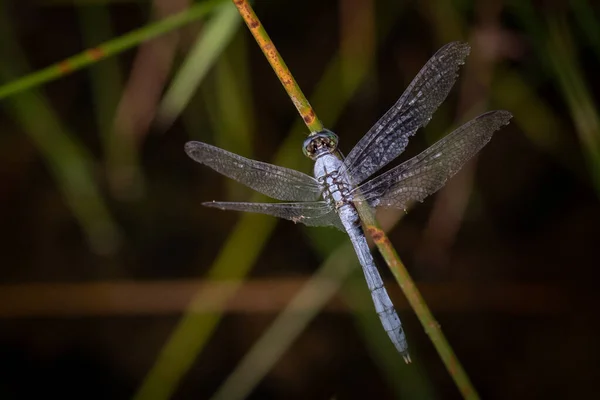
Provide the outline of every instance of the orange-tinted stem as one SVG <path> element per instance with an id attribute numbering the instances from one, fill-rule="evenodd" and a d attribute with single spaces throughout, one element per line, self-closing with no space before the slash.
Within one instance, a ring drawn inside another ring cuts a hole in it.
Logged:
<path id="1" fill-rule="evenodd" d="M 269 62 L 309 130 L 315 132 L 323 130 L 323 126 L 321 122 L 317 117 L 313 109 L 301 90 L 278 51 L 247 0 L 233 0 L 234 3 L 256 41 Z"/>

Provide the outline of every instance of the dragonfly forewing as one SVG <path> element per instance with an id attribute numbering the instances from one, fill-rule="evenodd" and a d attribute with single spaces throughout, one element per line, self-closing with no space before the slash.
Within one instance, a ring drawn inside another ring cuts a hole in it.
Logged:
<path id="1" fill-rule="evenodd" d="M 358 185 L 393 160 L 403 152 L 407 145 L 410 137 L 421 127 L 427 124 L 435 111 L 447 96 L 457 78 L 459 68 L 464 62 L 470 51 L 469 44 L 458 42 L 452 42 L 441 48 L 423 67 L 396 103 L 367 133 L 350 152 L 345 160 L 345 168 L 353 180 L 354 184 Z"/>
<path id="2" fill-rule="evenodd" d="M 321 194 L 321 188 L 314 178 L 298 171 L 246 158 L 211 145 L 200 142 L 194 141 L 186 143 L 185 148 L 186 153 L 194 160 L 209 167 L 222 174 L 272 198 L 285 201 L 313 201 L 318 200 Z"/>

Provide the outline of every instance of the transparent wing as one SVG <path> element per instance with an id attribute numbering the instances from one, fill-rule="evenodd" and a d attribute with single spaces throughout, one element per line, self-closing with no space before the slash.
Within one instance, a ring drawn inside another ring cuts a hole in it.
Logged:
<path id="1" fill-rule="evenodd" d="M 423 67 L 397 102 L 367 133 L 350 152 L 345 160 L 345 167 L 354 184 L 358 185 L 402 153 L 407 145 L 409 138 L 421 127 L 427 124 L 435 111 L 445 98 L 454 84 L 458 75 L 458 70 L 471 50 L 467 43 L 453 42 L 441 48 Z"/>
<path id="2" fill-rule="evenodd" d="M 315 201 L 321 196 L 321 189 L 316 180 L 312 177 L 301 172 L 258 161 L 248 159 L 208 144 L 194 141 L 186 143 L 185 148 L 186 153 L 194 160 L 211 168 L 220 173 L 272 198 L 286 201 Z"/>
<path id="3" fill-rule="evenodd" d="M 481 115 L 463 125 L 415 157 L 356 188 L 362 195 L 362 200 L 368 201 L 370 205 L 375 206 L 404 208 L 412 201 L 421 201 L 429 195 L 441 188 L 447 180 L 451 177 L 474 155 L 489 142 L 494 132 L 508 123 L 512 116 L 508 111 L 492 111 Z"/>
<path id="4" fill-rule="evenodd" d="M 273 216 L 290 220 L 295 223 L 299 222 L 309 226 L 333 226 L 345 232 L 345 230 L 338 215 L 333 207 L 329 206 L 325 201 L 292 203 L 265 203 L 243 202 L 213 202 L 202 203 L 203 205 L 218 208 L 224 210 L 230 210 L 259 213 Z"/>

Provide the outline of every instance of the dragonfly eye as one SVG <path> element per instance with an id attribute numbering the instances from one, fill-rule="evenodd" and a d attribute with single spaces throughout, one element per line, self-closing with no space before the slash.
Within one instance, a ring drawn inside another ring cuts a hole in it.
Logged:
<path id="1" fill-rule="evenodd" d="M 311 134 L 304 142 L 303 147 L 303 153 L 308 157 L 314 160 L 320 155 L 326 153 L 332 153 L 337 150 L 338 139 L 337 135 L 332 132 L 328 130 L 325 130 Z"/>

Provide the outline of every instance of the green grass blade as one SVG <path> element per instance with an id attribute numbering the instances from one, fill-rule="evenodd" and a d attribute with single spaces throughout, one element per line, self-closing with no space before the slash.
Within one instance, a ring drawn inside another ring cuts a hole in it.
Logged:
<path id="1" fill-rule="evenodd" d="M 165 345 L 161 351 L 155 364 L 138 390 L 134 398 L 138 400 L 147 399 L 157 400 L 170 398 L 174 392 L 183 376 L 192 365 L 197 355 L 210 337 L 221 317 L 222 313 L 208 313 L 198 314 L 194 312 L 194 304 L 200 304 L 205 301 L 203 293 L 199 292 L 194 296 L 185 314 L 179 322 Z M 239 285 L 251 268 L 269 236 L 274 228 L 276 220 L 255 214 L 244 214 L 227 240 L 209 271 L 208 278 L 216 280 L 232 280 L 231 292 L 223 294 L 223 298 L 217 299 L 211 297 L 210 302 L 220 301 L 223 305 L 236 288 L 236 281 Z"/>
<path id="2" fill-rule="evenodd" d="M 254 388 L 302 332 L 310 322 L 338 291 L 342 283 L 352 272 L 355 268 L 359 268 L 350 243 L 345 243 L 333 252 L 318 270 L 294 297 L 239 363 L 224 383 L 213 396 L 212 400 L 233 400 L 247 398 Z"/>
<path id="3" fill-rule="evenodd" d="M 231 4 L 227 3 L 220 6 L 215 10 L 215 14 L 206 25 L 202 34 L 196 42 L 163 98 L 158 113 L 158 120 L 165 125 L 170 125 L 186 106 L 202 80 L 234 36 L 240 25 L 241 19 L 235 8 Z"/>
<path id="4" fill-rule="evenodd" d="M 16 94 L 48 82 L 58 79 L 75 71 L 96 63 L 100 60 L 120 53 L 151 39 L 181 27 L 205 16 L 226 0 L 208 0 L 200 3 L 183 12 L 134 31 L 76 55 L 36 72 L 32 73 L 8 83 L 0 86 L 0 99 Z"/>
<path id="5" fill-rule="evenodd" d="M 527 2 L 511 1 L 511 5 L 519 19 L 529 31 L 536 44 L 533 48 L 541 62 L 547 67 L 563 95 L 573 120 L 596 193 L 600 195 L 600 119 L 578 60 L 567 19 L 564 15 L 547 15 L 545 26 L 535 9 Z"/>

